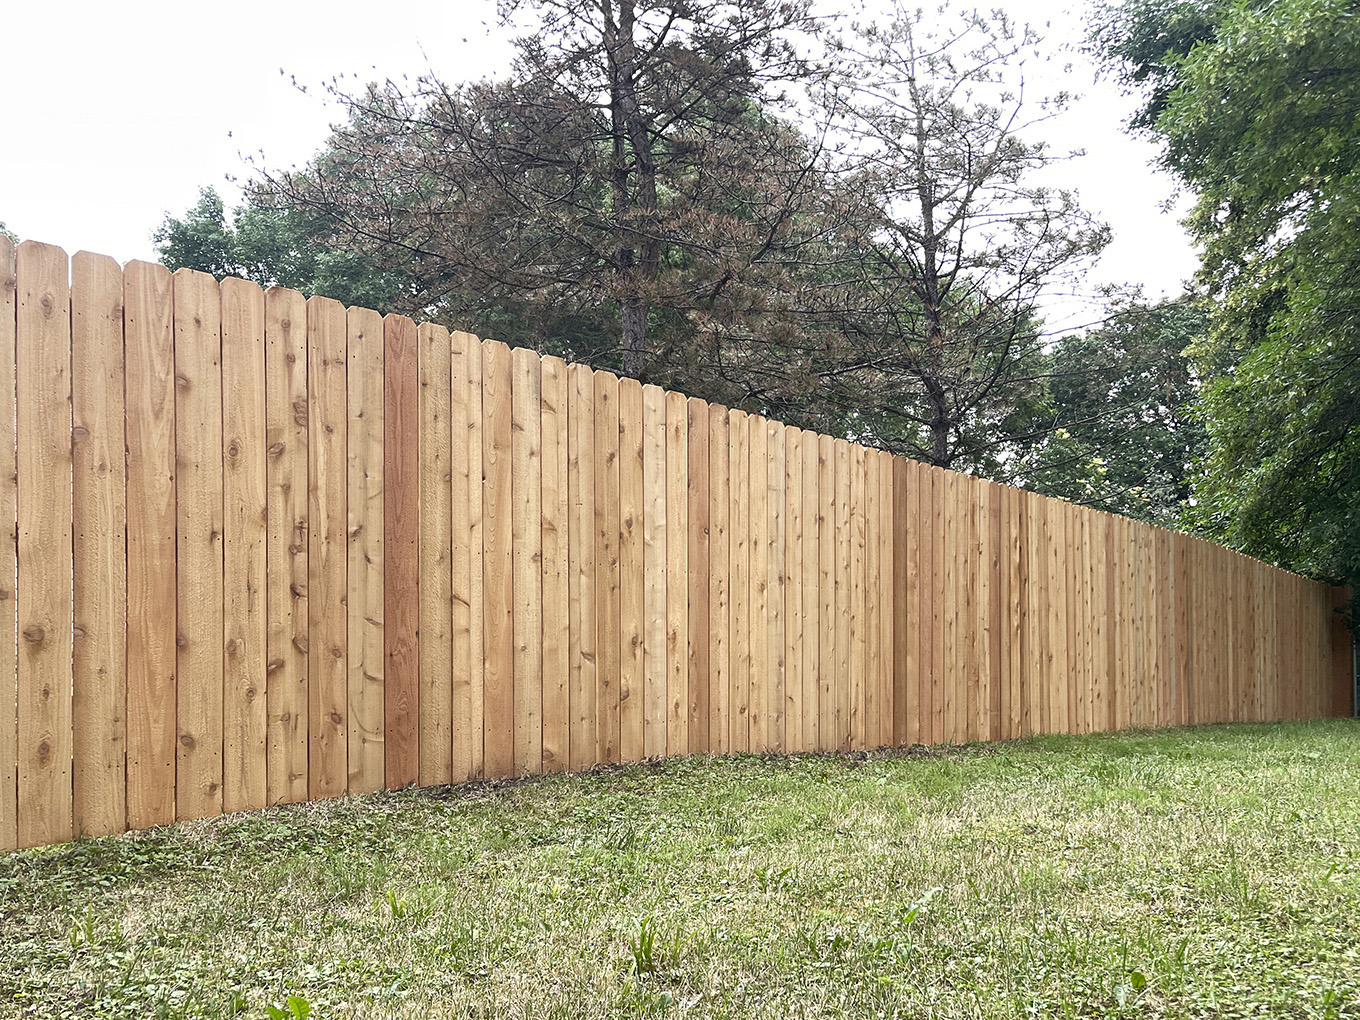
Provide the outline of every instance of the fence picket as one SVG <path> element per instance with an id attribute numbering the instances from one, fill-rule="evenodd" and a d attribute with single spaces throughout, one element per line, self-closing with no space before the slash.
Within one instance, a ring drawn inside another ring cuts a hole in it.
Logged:
<path id="1" fill-rule="evenodd" d="M 485 614 L 484 651 L 484 765 L 486 778 L 503 778 L 515 774 L 514 739 L 515 707 L 514 674 L 514 606 L 512 416 L 512 361 L 510 349 L 500 342 L 486 341 L 483 348 L 483 554 Z"/>
<path id="2" fill-rule="evenodd" d="M 223 757 L 223 524 L 221 314 L 219 287 L 210 275 L 182 269 L 173 275 L 176 394 L 175 418 L 178 471 L 176 556 L 178 579 L 176 816 L 183 821 L 222 813 Z"/>
<path id="3" fill-rule="evenodd" d="M 16 590 L 17 549 L 16 378 L 15 373 L 17 284 L 15 247 L 8 237 L 0 235 L 0 650 L 0 735 L 0 853 L 14 849 L 18 841 L 17 761 L 18 751 L 17 704 L 18 700 Z"/>
<path id="4" fill-rule="evenodd" d="M 569 398 L 567 419 L 568 435 L 567 471 L 569 532 L 569 657 L 571 731 L 570 736 L 570 769 L 580 771 L 597 762 L 596 664 L 597 660 L 596 595 L 595 488 L 596 484 L 594 374 L 588 367 L 574 364 L 568 368 Z"/>
<path id="5" fill-rule="evenodd" d="M 804 687 L 803 671 L 804 615 L 804 516 L 802 431 L 789 425 L 784 431 L 785 454 L 784 502 L 785 508 L 784 537 L 784 682 L 785 698 L 783 736 L 783 746 L 786 751 L 806 750 L 803 740 Z"/>
<path id="6" fill-rule="evenodd" d="M 559 358 L 544 357 L 541 368 L 542 579 L 542 766 L 545 772 L 566 770 L 570 761 L 570 638 L 569 553 L 570 533 L 568 503 L 568 374 L 566 364 Z"/>
<path id="7" fill-rule="evenodd" d="M 689 556 L 690 552 L 689 493 L 690 489 L 689 422 L 687 402 L 682 394 L 671 392 L 665 395 L 666 435 L 666 477 L 665 481 L 666 535 L 666 689 L 667 753 L 673 755 L 690 753 L 690 653 Z"/>
<path id="8" fill-rule="evenodd" d="M 385 785 L 397 790 L 419 780 L 419 520 L 418 429 L 419 358 L 417 330 L 411 319 L 393 313 L 384 317 L 384 563 L 384 717 Z"/>
<path id="9" fill-rule="evenodd" d="M 619 649 L 620 677 L 618 690 L 619 710 L 619 752 L 621 761 L 637 761 L 645 756 L 645 647 L 646 625 L 645 582 L 643 403 L 642 387 L 636 379 L 622 378 L 619 382 L 619 480 L 620 502 L 619 533 Z"/>
<path id="10" fill-rule="evenodd" d="M 419 700 L 418 775 L 421 786 L 450 782 L 453 774 L 453 645 L 451 605 L 453 601 L 452 462 L 452 341 L 446 328 L 425 322 L 417 327 L 417 494 L 419 502 L 417 547 L 419 586 L 418 623 L 418 666 Z"/>
<path id="11" fill-rule="evenodd" d="M 644 685 L 642 689 L 644 728 L 643 750 L 647 757 L 667 754 L 667 730 L 666 687 L 667 683 L 666 516 L 666 413 L 664 392 L 658 387 L 650 385 L 643 388 L 643 450 L 642 527 L 644 570 L 643 603 L 644 610 L 643 647 Z"/>
<path id="12" fill-rule="evenodd" d="M 619 379 L 610 373 L 599 371 L 594 373 L 595 444 L 595 489 L 594 493 L 597 651 L 596 674 L 596 763 L 618 762 L 620 758 L 620 554 L 619 550 L 621 497 L 620 484 L 620 442 Z"/>
<path id="13" fill-rule="evenodd" d="M 513 555 L 513 618 L 511 626 L 513 645 L 513 760 L 515 776 L 542 772 L 542 704 L 543 678 L 542 549 L 541 358 L 527 347 L 512 350 L 512 392 L 510 426 L 511 452 L 511 524 Z"/>
<path id="14" fill-rule="evenodd" d="M 383 565 L 384 511 L 384 358 L 382 317 L 375 311 L 353 308 L 347 311 L 348 467 L 347 517 L 348 521 L 347 613 L 348 617 L 348 790 L 352 795 L 380 790 L 384 782 L 384 588 Z"/>
<path id="15" fill-rule="evenodd" d="M 716 404 L 709 406 L 709 586 L 709 752 L 717 754 L 732 750 L 730 723 L 732 708 L 729 653 L 731 637 L 730 603 L 731 576 L 729 520 L 730 476 L 730 424 L 728 409 Z"/>
<path id="16" fill-rule="evenodd" d="M 769 699 L 768 590 L 768 465 L 766 419 L 752 414 L 747 421 L 747 457 L 745 462 L 749 487 L 744 511 L 748 521 L 749 561 L 748 611 L 749 683 L 748 707 L 749 749 L 762 753 L 770 749 L 767 716 Z"/>
<path id="17" fill-rule="evenodd" d="M 309 795 L 311 799 L 344 795 L 348 786 L 348 617 L 347 538 L 348 390 L 347 317 L 343 305 L 331 299 L 314 296 L 307 301 L 308 375 L 308 645 Z"/>
<path id="18" fill-rule="evenodd" d="M 125 426 L 127 449 L 127 694 L 129 707 L 127 740 L 127 825 L 135 830 L 173 821 L 175 800 L 176 596 L 175 534 L 176 486 L 173 343 L 171 277 L 164 267 L 133 261 L 124 268 Z"/>
<path id="19" fill-rule="evenodd" d="M 71 332 L 67 258 L 65 252 L 53 246 L 24 241 L 17 251 L 17 335 L 18 625 L 17 721 L 18 779 L 17 843 L 23 847 L 67 840 L 73 837 L 71 677 L 72 548 L 71 469 Z"/>
<path id="20" fill-rule="evenodd" d="M 730 706 L 729 729 L 729 749 L 735 753 L 750 750 L 751 653 L 750 578 L 751 574 L 750 527 L 749 419 L 744 411 L 729 410 L 729 502 L 727 518 L 729 549 L 730 642 L 728 647 Z"/>
<path id="21" fill-rule="evenodd" d="M 71 430 L 73 517 L 73 647 L 72 680 L 74 831 L 94 837 L 123 831 L 126 824 L 126 672 L 124 614 L 126 601 L 125 468 L 123 351 L 123 284 L 121 268 L 110 258 L 80 251 L 71 260 L 72 423 Z M 256 753 L 251 756 L 252 764 L 263 759 Z"/>
<path id="22" fill-rule="evenodd" d="M 264 293 L 256 284 L 230 278 L 221 282 L 222 330 L 224 520 L 224 619 L 225 636 L 223 809 L 228 812 L 263 807 L 267 804 L 267 731 L 266 676 L 268 636 L 265 597 L 267 580 L 266 477 L 265 308 Z"/>
<path id="23" fill-rule="evenodd" d="M 786 455 L 785 426 L 777 421 L 765 421 L 764 426 L 766 437 L 766 528 L 765 583 L 767 587 L 766 602 L 766 668 L 768 677 L 764 707 L 766 715 L 766 748 L 775 753 L 785 751 L 786 673 L 786 539 Z"/>
<path id="24" fill-rule="evenodd" d="M 819 434 L 804 430 L 801 436 L 800 443 L 802 459 L 802 519 L 803 539 L 802 562 L 802 652 L 801 656 L 802 690 L 800 734 L 800 750 L 811 752 L 821 749 L 821 720 L 820 703 L 822 659 L 820 649 L 822 617 L 820 596 L 822 509 L 820 494 L 822 460 Z"/>

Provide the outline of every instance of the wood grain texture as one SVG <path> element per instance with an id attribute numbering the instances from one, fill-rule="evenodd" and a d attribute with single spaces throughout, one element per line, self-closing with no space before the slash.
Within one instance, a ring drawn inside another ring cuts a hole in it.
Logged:
<path id="1" fill-rule="evenodd" d="M 418 621 L 419 730 L 418 775 L 421 786 L 449 783 L 453 774 L 453 646 L 452 419 L 452 340 L 445 328 L 425 322 L 417 327 L 417 486 L 419 506 L 417 547 L 419 586 Z"/>
<path id="2" fill-rule="evenodd" d="M 542 687 L 543 683 L 542 544 L 541 361 L 537 354 L 525 347 L 512 350 L 512 372 L 511 451 L 513 576 L 514 772 L 517 776 L 542 772 Z"/>
<path id="3" fill-rule="evenodd" d="M 749 749 L 764 753 L 769 748 L 767 719 L 769 692 L 769 651 L 767 643 L 768 551 L 768 480 L 766 419 L 752 414 L 747 420 L 747 504 L 749 553 L 748 562 L 749 577 L 748 596 L 749 629 L 748 633 L 750 670 L 748 703 Z"/>
<path id="4" fill-rule="evenodd" d="M 1067 596 L 1068 581 L 1067 530 L 1068 517 L 1063 502 L 1050 500 L 1046 507 L 1049 601 L 1050 670 L 1049 677 L 1049 712 L 1047 724 L 1050 732 L 1061 733 L 1070 732 L 1070 676 L 1068 620 L 1069 604 Z"/>
<path id="5" fill-rule="evenodd" d="M 450 602 L 449 609 L 451 676 L 450 772 L 453 783 L 463 782 L 473 776 L 473 747 L 481 748 L 482 722 L 472 718 L 472 619 L 470 533 L 470 501 L 472 489 L 470 470 L 468 413 L 469 407 L 469 351 L 480 342 L 470 333 L 456 331 L 450 334 L 450 391 L 449 414 L 450 450 Z"/>
<path id="6" fill-rule="evenodd" d="M 263 291 L 253 283 L 231 278 L 221 281 L 222 330 L 224 517 L 224 770 L 223 809 L 230 812 L 267 806 L 267 641 L 266 593 L 267 577 L 265 303 Z"/>
<path id="7" fill-rule="evenodd" d="M 728 497 L 727 526 L 729 538 L 730 614 L 729 672 L 728 677 L 730 704 L 728 748 L 735 753 L 750 750 L 751 649 L 750 582 L 750 511 L 749 418 L 745 412 L 734 409 L 728 412 L 729 422 Z"/>
<path id="8" fill-rule="evenodd" d="M 916 467 L 917 497 L 917 549 L 919 581 L 918 590 L 918 618 L 912 631 L 917 644 L 918 666 L 919 741 L 927 745 L 935 742 L 935 717 L 940 708 L 936 699 L 937 674 L 933 651 L 937 615 L 941 612 L 935 583 L 936 561 L 934 484 L 935 476 L 930 466 L 921 464 Z"/>
<path id="9" fill-rule="evenodd" d="M 896 587 L 897 519 L 894 508 L 895 495 L 893 457 L 885 451 L 879 451 L 877 455 L 879 509 L 876 529 L 879 546 L 877 572 L 879 605 L 878 609 L 879 685 L 881 692 L 879 720 L 879 743 L 883 746 L 895 746 L 899 743 L 895 729 L 898 716 L 896 679 L 893 655 L 896 644 L 895 605 L 898 591 Z"/>
<path id="10" fill-rule="evenodd" d="M 568 468 L 568 376 L 566 364 L 560 358 L 544 357 L 541 366 L 541 421 L 542 582 L 542 767 L 544 771 L 563 771 L 570 764 L 570 641 L 569 554 L 570 530 Z"/>
<path id="11" fill-rule="evenodd" d="M 17 250 L 17 335 L 18 623 L 17 717 L 18 789 L 17 843 L 21 848 L 68 840 L 74 835 L 72 794 L 71 635 L 72 592 L 71 425 L 71 330 L 67 256 L 59 247 L 24 241 Z"/>
<path id="12" fill-rule="evenodd" d="M 598 371 L 594 373 L 595 447 L 595 497 L 594 506 L 596 622 L 597 630 L 596 700 L 596 761 L 602 763 L 620 761 L 620 513 L 621 509 L 619 379 L 610 373 Z"/>
<path id="13" fill-rule="evenodd" d="M 785 750 L 786 665 L 786 540 L 786 459 L 785 426 L 780 422 L 768 421 L 763 425 L 766 433 L 765 455 L 766 485 L 765 574 L 767 587 L 765 625 L 767 686 L 764 704 L 766 716 L 765 738 L 768 749 L 777 753 Z"/>
<path id="14" fill-rule="evenodd" d="M 850 555 L 848 572 L 845 576 L 847 603 L 847 636 L 849 641 L 846 676 L 849 692 L 850 748 L 863 751 L 868 745 L 867 725 L 871 702 L 868 688 L 867 607 L 867 488 L 866 449 L 858 444 L 850 444 L 849 449 L 849 498 L 847 520 Z"/>
<path id="15" fill-rule="evenodd" d="M 174 821 L 176 664 L 175 647 L 177 601 L 175 555 L 176 479 L 175 454 L 173 312 L 170 274 L 164 267 L 134 261 L 124 268 L 125 434 L 127 449 L 127 647 L 126 654 L 128 713 L 127 742 L 127 825 L 135 830 Z"/>
<path id="16" fill-rule="evenodd" d="M 981 695 L 979 650 L 981 631 L 979 615 L 980 595 L 979 492 L 980 480 L 966 474 L 961 480 L 960 503 L 959 622 L 959 642 L 964 662 L 963 687 L 958 696 L 957 739 L 972 741 L 979 738 L 978 720 Z"/>
<path id="17" fill-rule="evenodd" d="M 384 336 L 382 318 L 376 311 L 351 307 L 347 312 L 347 499 L 348 791 L 354 795 L 381 790 L 385 779 L 384 600 Z"/>
<path id="18" fill-rule="evenodd" d="M 503 778 L 515 774 L 514 739 L 515 712 L 514 683 L 515 644 L 514 639 L 513 457 L 512 406 L 513 368 L 510 348 L 500 342 L 486 341 L 483 346 L 483 558 L 485 614 L 484 647 L 484 771 L 487 778 Z"/>
<path id="19" fill-rule="evenodd" d="M 732 699 L 730 683 L 730 659 L 731 627 L 730 614 L 731 574 L 729 521 L 730 505 L 730 420 L 727 408 L 715 404 L 709 406 L 709 585 L 709 751 L 715 755 L 731 751 L 731 729 Z"/>
<path id="20" fill-rule="evenodd" d="M 688 697 L 688 745 L 690 753 L 707 753 L 710 749 L 709 715 L 710 711 L 710 573 L 709 404 L 696 398 L 688 398 L 685 403 L 687 426 L 688 481 L 686 507 L 687 518 L 688 658 L 687 675 Z"/>
<path id="21" fill-rule="evenodd" d="M 126 603 L 126 558 L 123 319 L 123 281 L 121 268 L 108 257 L 79 252 L 71 260 L 72 421 L 73 643 L 72 681 L 74 830 L 89 837 L 117 833 L 126 827 L 126 656 L 124 618 Z"/>
<path id="22" fill-rule="evenodd" d="M 468 701 L 467 718 L 469 775 L 478 778 L 485 776 L 485 618 L 484 526 L 484 355 L 486 344 L 469 336 L 467 344 L 467 429 L 465 446 L 468 463 L 468 527 L 467 531 L 469 620 Z"/>
<path id="23" fill-rule="evenodd" d="M 864 634 L 862 643 L 864 660 L 863 737 L 867 749 L 883 746 L 879 734 L 884 696 L 880 673 L 881 661 L 881 630 L 878 593 L 882 588 L 883 580 L 879 573 L 881 525 L 879 518 L 878 451 L 866 449 L 864 453 L 863 485 L 863 543 L 861 582 L 853 594 L 856 609 L 862 603 L 861 618 Z M 852 532 L 852 572 L 853 576 L 859 535 Z"/>
<path id="24" fill-rule="evenodd" d="M 932 702 L 931 721 L 931 743 L 942 744 L 946 738 L 945 714 L 944 710 L 947 681 L 945 669 L 945 622 L 947 607 L 945 595 L 947 585 L 945 511 L 947 492 L 946 471 L 931 465 L 931 520 L 932 538 L 931 575 L 932 595 L 930 641 Z"/>
<path id="25" fill-rule="evenodd" d="M 942 510 L 945 519 L 943 541 L 939 550 L 943 560 L 943 617 L 944 661 L 942 665 L 942 698 L 938 710 L 943 717 L 944 740 L 950 743 L 959 743 L 959 695 L 966 692 L 966 679 L 963 671 L 964 659 L 960 625 L 960 597 L 961 588 L 960 569 L 963 524 L 962 477 L 951 472 L 945 476 Z"/>
<path id="26" fill-rule="evenodd" d="M 1008 570 L 1009 549 L 1005 542 L 1005 489 L 992 481 L 987 482 L 987 577 L 989 581 L 989 599 L 987 606 L 987 688 L 990 696 L 987 706 L 987 739 L 1005 740 L 1005 708 L 1001 703 L 1005 690 L 1005 664 L 1004 651 L 1008 637 L 1006 633 L 1006 581 Z"/>
<path id="27" fill-rule="evenodd" d="M 618 694 L 620 726 L 620 756 L 622 761 L 638 761 L 645 756 L 645 651 L 646 625 L 645 578 L 644 467 L 643 397 L 641 384 L 636 379 L 622 378 L 619 382 L 619 593 L 620 615 L 619 653 L 620 675 Z"/>
<path id="28" fill-rule="evenodd" d="M 221 323 L 220 293 L 216 281 L 209 275 L 181 269 L 173 277 L 176 390 L 176 453 L 178 465 L 177 521 L 177 718 L 176 815 L 183 821 L 222 813 L 223 754 L 223 513 Z"/>
<path id="29" fill-rule="evenodd" d="M 836 472 L 835 439 L 819 435 L 817 439 L 818 507 L 818 567 L 817 582 L 818 604 L 817 612 L 818 628 L 818 750 L 833 750 L 838 749 L 836 673 L 837 638 L 836 615 L 837 611 L 836 590 Z"/>
<path id="30" fill-rule="evenodd" d="M 687 401 L 681 393 L 665 393 L 666 457 L 665 499 L 666 531 L 666 748 L 668 755 L 690 754 L 690 677 L 689 534 L 689 419 Z"/>
<path id="31" fill-rule="evenodd" d="M 820 648 L 822 617 L 820 591 L 822 506 L 820 494 L 821 457 L 820 435 L 806 430 L 801 437 L 802 473 L 802 515 L 803 539 L 802 564 L 802 674 L 801 737 L 800 750 L 807 752 L 821 750 L 821 718 L 820 699 L 822 686 L 821 675 L 822 662 Z"/>
<path id="32" fill-rule="evenodd" d="M 649 757 L 667 754 L 667 602 L 666 417 L 665 394 L 658 386 L 643 386 L 643 484 L 642 491 L 644 562 L 644 686 L 643 690 L 644 754 Z"/>
<path id="33" fill-rule="evenodd" d="M 833 684 L 835 691 L 834 726 L 834 749 L 847 750 L 851 747 L 851 692 L 850 669 L 852 653 L 850 641 L 851 589 L 851 553 L 850 486 L 851 474 L 850 445 L 848 441 L 837 439 L 834 448 L 835 461 L 834 530 L 835 552 L 834 643 L 835 647 Z"/>
<path id="34" fill-rule="evenodd" d="M 17 756 L 18 752 L 17 704 L 18 696 L 16 646 L 17 632 L 16 599 L 17 541 L 16 384 L 15 372 L 17 295 L 16 249 L 8 237 L 0 236 L 0 650 L 0 735 L 0 853 L 16 849 L 18 836 Z"/>
<path id="35" fill-rule="evenodd" d="M 596 554 L 594 373 L 587 366 L 573 365 L 569 367 L 568 448 L 568 488 L 570 587 L 570 695 L 571 726 L 570 743 L 570 768 L 577 772 L 596 764 L 597 740 L 596 688 L 597 640 L 596 613 L 597 601 Z"/>
<path id="36" fill-rule="evenodd" d="M 418 473 L 419 363 L 417 330 L 411 319 L 391 313 L 384 318 L 384 559 L 384 704 L 385 786 L 396 790 L 419 781 L 419 718 L 420 710 L 418 629 L 419 623 L 419 477 Z"/>
<path id="37" fill-rule="evenodd" d="M 921 741 L 921 682 L 920 629 L 921 599 L 919 497 L 919 464 L 904 458 L 894 457 L 890 462 L 892 493 L 893 538 L 895 553 L 891 574 L 893 635 L 891 664 L 894 694 L 894 709 L 892 722 L 893 744 L 906 747 Z"/>
<path id="38" fill-rule="evenodd" d="M 306 801 L 308 793 L 308 606 L 308 439 L 306 313 L 305 298 L 293 291 L 271 287 L 265 296 L 266 417 L 266 597 L 267 643 L 266 684 L 267 728 L 266 784 L 269 805 Z"/>
<path id="39" fill-rule="evenodd" d="M 1015 739 L 1024 735 L 1024 676 L 1027 599 L 1025 589 L 1026 581 L 1024 551 L 1024 507 L 1023 494 L 1020 490 L 1008 487 L 1004 490 L 1006 499 L 1004 519 L 1008 577 L 1006 595 L 1008 625 L 1004 641 L 1006 698 L 1005 707 L 1007 739 Z"/>
<path id="40" fill-rule="evenodd" d="M 793 427 L 784 429 L 785 448 L 784 605 L 784 671 L 785 703 L 783 737 L 785 751 L 792 752 L 803 751 L 804 677 L 803 556 L 805 544 L 802 431 Z"/>
<path id="41" fill-rule="evenodd" d="M 332 299 L 313 297 L 307 301 L 309 446 L 308 519 L 308 645 L 309 795 L 312 800 L 343 795 L 348 789 L 348 626 L 347 596 L 348 456 L 347 320 L 344 306 Z"/>

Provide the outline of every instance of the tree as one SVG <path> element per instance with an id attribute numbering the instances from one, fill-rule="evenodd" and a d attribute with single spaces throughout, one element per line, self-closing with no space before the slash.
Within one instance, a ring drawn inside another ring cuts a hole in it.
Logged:
<path id="1" fill-rule="evenodd" d="M 236 208 L 229 223 L 221 197 L 212 188 L 201 189 L 198 201 L 181 219 L 168 214 L 152 236 L 161 261 L 171 269 L 190 268 L 220 277 L 235 276 L 268 286 L 278 285 L 384 311 L 390 310 L 397 301 L 401 281 L 370 268 L 359 255 L 330 244 L 324 225 L 302 212 L 277 208 L 266 203 L 252 202 Z"/>
<path id="2" fill-rule="evenodd" d="M 503 1 L 501 13 L 521 30 L 508 80 L 454 85 L 427 74 L 408 87 L 389 82 L 356 95 L 332 90 L 351 113 L 321 156 L 302 172 L 267 173 L 265 190 L 285 206 L 322 216 L 336 240 L 392 271 L 419 275 L 428 297 L 473 289 L 509 305 L 526 301 L 608 311 L 617 321 L 615 356 L 625 375 L 644 376 L 655 361 L 651 337 L 666 318 L 689 311 L 721 321 L 743 311 L 760 291 L 752 278 L 778 269 L 798 242 L 789 231 L 817 157 L 802 135 L 773 115 L 782 102 L 776 86 L 807 73 L 794 39 L 813 25 L 805 0 L 600 0 L 596 3 Z"/>
<path id="3" fill-rule="evenodd" d="M 1100 327 L 1061 338 L 1046 355 L 1044 396 L 1028 414 L 1016 414 L 1009 425 L 1015 434 L 1015 456 L 1008 468 L 1029 489 L 1166 527 L 1181 526 L 1191 500 L 1199 463 L 1207 453 L 1208 437 L 1197 409 L 1198 383 L 1188 351 L 1208 330 L 1209 315 L 1203 301 L 1185 298 L 1151 305 L 1135 301 L 1119 309 Z"/>
<path id="4" fill-rule="evenodd" d="M 1153 128 L 1164 144 L 1163 160 L 1198 196 L 1189 224 L 1205 250 L 1200 286 L 1213 300 L 1213 333 L 1194 353 L 1207 382 L 1204 406 L 1212 447 L 1197 493 L 1197 518 L 1207 531 L 1249 551 L 1319 577 L 1344 580 L 1360 591 L 1360 529 L 1355 508 L 1360 504 L 1360 252 L 1354 242 L 1360 217 L 1360 5 L 1354 0 L 1260 0 L 1221 8 L 1213 31 L 1182 56 L 1171 51 L 1162 58 L 1169 87 Z M 1106 41 L 1111 60 L 1121 52 Z"/>
<path id="5" fill-rule="evenodd" d="M 12 243 L 18 244 L 19 240 L 18 236 L 9 230 L 4 222 L 0 220 L 0 236 L 3 236 L 9 239 Z"/>
<path id="6" fill-rule="evenodd" d="M 1041 39 L 1031 28 L 1013 25 L 1004 15 L 967 12 L 932 20 L 897 3 L 886 25 L 859 25 L 846 42 L 839 72 L 822 96 L 844 139 L 842 201 L 849 209 L 839 242 L 849 254 L 836 264 L 841 276 L 822 293 L 822 310 L 859 353 L 866 377 L 860 394 L 872 412 L 896 420 L 890 446 L 939 466 L 973 465 L 990 474 L 997 470 L 1001 422 L 1038 389 L 1035 367 L 1045 339 L 1035 310 L 1044 295 L 1090 262 L 1108 240 L 1108 230 L 1079 208 L 1072 193 L 1038 185 L 1036 175 L 1063 157 L 1030 136 L 1037 125 L 1066 106 L 1067 94 L 1031 98 L 1024 91 L 1026 61 L 1038 57 Z"/>

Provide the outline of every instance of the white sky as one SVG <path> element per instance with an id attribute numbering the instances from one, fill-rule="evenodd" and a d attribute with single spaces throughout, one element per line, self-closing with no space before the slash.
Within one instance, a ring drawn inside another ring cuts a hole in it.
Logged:
<path id="1" fill-rule="evenodd" d="M 5 12 L 7 69 L 12 101 L 0 106 L 0 136 L 7 150 L 0 162 L 0 220 L 21 237 L 111 255 L 120 261 L 155 258 L 150 235 L 168 210 L 182 215 L 203 185 L 215 185 L 230 203 L 237 193 L 224 178 L 246 174 L 242 153 L 260 152 L 275 167 L 305 162 L 323 142 L 338 111 L 324 104 L 319 87 L 303 96 L 290 80 L 317 86 L 336 74 L 356 75 L 357 81 L 419 73 L 431 66 L 446 79 L 494 75 L 504 66 L 507 51 L 495 25 L 494 0 L 391 0 L 363 3 L 346 0 L 234 0 L 230 5 L 139 0 L 124 4 L 51 0 L 45 4 L 12 3 Z M 1131 106 L 1110 82 L 1093 83 L 1093 70 L 1078 53 L 1068 55 L 1076 64 L 1063 85 L 1083 95 L 1063 119 L 1046 125 L 1047 136 L 1057 148 L 1083 147 L 1088 153 L 1065 167 L 1066 181 L 1079 191 L 1083 204 L 1111 224 L 1115 238 L 1088 282 L 1141 284 L 1149 298 L 1179 293 L 1197 261 L 1175 213 L 1162 212 L 1162 203 L 1175 191 L 1169 178 L 1150 169 L 1153 146 L 1127 137 L 1121 125 Z M 1000 0 L 1015 19 L 1037 25 L 1053 42 L 1080 40 L 1083 8 L 1067 11 L 1059 0 Z M 1050 309 L 1050 327 L 1075 326 L 1092 313 L 1088 301 Z"/>

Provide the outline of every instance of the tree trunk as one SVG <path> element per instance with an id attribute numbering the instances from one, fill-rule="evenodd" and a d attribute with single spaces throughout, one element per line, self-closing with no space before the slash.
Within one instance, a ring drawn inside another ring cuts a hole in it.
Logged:
<path id="1" fill-rule="evenodd" d="M 947 395 L 944 389 L 936 380 L 928 379 L 925 382 L 932 413 L 930 424 L 930 464 L 948 469 L 952 460 L 949 450 L 949 432 L 951 423 L 948 412 Z"/>
<path id="2" fill-rule="evenodd" d="M 647 349 L 647 323 L 651 297 L 644 296 L 658 279 L 661 253 L 656 159 L 652 150 L 651 129 L 637 92 L 638 58 L 634 36 L 636 21 L 635 0 L 618 0 L 616 24 L 611 16 L 606 18 L 604 44 L 609 57 L 611 101 L 611 128 L 613 135 L 615 172 L 613 213 L 619 238 L 617 271 L 623 285 L 621 370 L 626 377 L 641 378 Z M 605 13 L 612 15 L 613 5 L 605 4 Z M 629 188 L 630 165 L 633 188 Z M 630 152 L 624 152 L 625 139 Z"/>
<path id="3" fill-rule="evenodd" d="M 621 367 L 623 376 L 641 379 L 644 366 L 647 337 L 648 304 L 643 298 L 632 297 L 624 300 L 622 304 L 622 324 Z"/>

